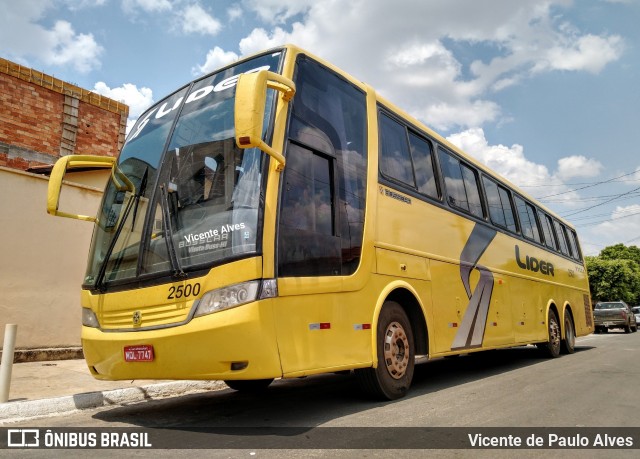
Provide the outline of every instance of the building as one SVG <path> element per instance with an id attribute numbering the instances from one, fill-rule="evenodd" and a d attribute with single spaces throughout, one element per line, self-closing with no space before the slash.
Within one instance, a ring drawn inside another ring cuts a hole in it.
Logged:
<path id="1" fill-rule="evenodd" d="M 4 333 L 6 323 L 18 324 L 16 349 L 33 349 L 76 347 L 80 346 L 80 288 L 84 275 L 89 245 L 93 228 L 92 224 L 71 219 L 50 217 L 46 212 L 47 174 L 59 157 L 71 154 L 117 155 L 124 142 L 128 109 L 126 105 L 39 72 L 0 58 L 0 197 L 0 309 L 0 336 Z M 85 214 L 96 214 L 108 173 L 103 170 L 68 174 L 69 183 L 65 185 L 62 194 L 65 210 Z"/>
<path id="2" fill-rule="evenodd" d="M 0 58 L 0 166 L 23 170 L 40 165 L 51 165 L 61 156 L 72 154 L 89 154 L 113 156 L 119 152 L 124 142 L 129 107 L 124 104 L 7 60 Z"/>

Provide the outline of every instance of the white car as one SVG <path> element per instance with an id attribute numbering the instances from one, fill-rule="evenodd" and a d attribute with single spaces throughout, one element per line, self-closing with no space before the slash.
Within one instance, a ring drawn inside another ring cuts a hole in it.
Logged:
<path id="1" fill-rule="evenodd" d="M 632 307 L 632 312 L 634 313 L 636 320 L 637 323 L 640 324 L 640 306 L 636 306 Z"/>

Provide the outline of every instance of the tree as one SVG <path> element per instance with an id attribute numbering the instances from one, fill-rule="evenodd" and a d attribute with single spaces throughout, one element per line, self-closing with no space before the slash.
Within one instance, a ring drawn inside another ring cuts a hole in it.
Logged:
<path id="1" fill-rule="evenodd" d="M 628 247 L 621 243 L 615 245 L 606 247 L 600 252 L 599 257 L 603 259 L 610 260 L 630 260 L 635 261 L 640 268 L 640 249 L 636 246 L 628 246 Z"/>
<path id="2" fill-rule="evenodd" d="M 589 280 L 591 294 L 593 301 L 610 301 L 621 300 L 633 305 L 637 303 L 640 299 L 640 265 L 634 261 L 629 259 L 609 259 L 601 257 L 586 257 L 586 262 Z"/>

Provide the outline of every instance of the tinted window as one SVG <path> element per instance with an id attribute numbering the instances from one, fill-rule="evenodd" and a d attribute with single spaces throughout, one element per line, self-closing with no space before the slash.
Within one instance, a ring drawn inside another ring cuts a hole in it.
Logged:
<path id="1" fill-rule="evenodd" d="M 560 251 L 567 256 L 569 253 L 564 228 L 558 221 L 554 220 L 553 222 L 555 228 Z"/>
<path id="2" fill-rule="evenodd" d="M 435 198 L 439 198 L 439 194 L 437 182 L 434 170 L 433 156 L 430 142 L 410 132 L 409 137 L 410 148 L 413 161 L 418 191 L 424 194 Z"/>
<path id="3" fill-rule="evenodd" d="M 518 231 L 517 230 L 509 191 L 486 177 L 483 177 L 483 183 L 489 207 L 489 214 L 493 223 L 514 232 Z"/>
<path id="4" fill-rule="evenodd" d="M 293 100 L 289 133 L 289 143 L 285 153 L 288 161 L 284 172 L 278 240 L 278 276 L 347 275 L 355 272 L 359 264 L 363 234 L 366 188 L 366 106 L 364 93 L 315 61 L 302 56 L 298 58 L 295 80 L 297 91 Z"/>
<path id="5" fill-rule="evenodd" d="M 415 188 L 415 184 L 411 160 L 407 138 L 407 133 L 405 127 L 383 114 L 380 117 L 380 169 L 384 176 L 400 181 Z"/>
<path id="6" fill-rule="evenodd" d="M 549 216 L 543 213 L 541 220 L 541 226 L 543 231 L 544 239 L 545 244 L 550 248 L 557 251 L 557 244 L 552 224 L 551 220 Z"/>
<path id="7" fill-rule="evenodd" d="M 578 261 L 582 260 L 582 256 L 580 250 L 576 233 L 572 230 L 568 230 L 569 236 L 569 242 L 572 250 L 573 256 Z"/>
<path id="8" fill-rule="evenodd" d="M 518 196 L 514 196 L 516 207 L 520 222 L 522 233 L 526 238 L 533 240 L 537 242 L 541 242 L 540 234 L 539 232 L 535 208 Z"/>
<path id="9" fill-rule="evenodd" d="M 439 150 L 440 160 L 445 183 L 447 200 L 451 206 L 464 210 L 479 217 L 483 217 L 482 206 L 479 196 L 477 177 L 475 171 L 464 165 L 455 157 L 443 150 Z"/>

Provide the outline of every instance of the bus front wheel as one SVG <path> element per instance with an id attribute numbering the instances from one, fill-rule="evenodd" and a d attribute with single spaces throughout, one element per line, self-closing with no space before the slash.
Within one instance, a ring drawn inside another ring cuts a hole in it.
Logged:
<path id="1" fill-rule="evenodd" d="M 378 363 L 377 368 L 367 368 L 356 370 L 356 375 L 361 388 L 369 395 L 379 399 L 395 400 L 402 397 L 407 393 L 413 377 L 415 360 L 415 348 L 413 334 L 410 322 L 403 308 L 397 303 L 393 301 L 387 301 L 383 306 L 377 323 L 377 351 Z"/>

